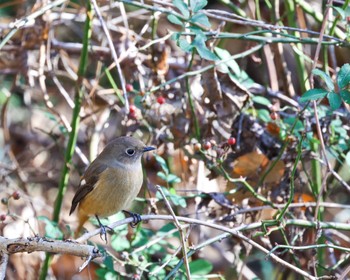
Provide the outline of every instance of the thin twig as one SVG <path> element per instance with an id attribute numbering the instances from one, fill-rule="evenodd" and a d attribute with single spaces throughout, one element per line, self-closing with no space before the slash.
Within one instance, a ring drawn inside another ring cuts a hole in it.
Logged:
<path id="1" fill-rule="evenodd" d="M 262 227 L 262 222 L 251 223 L 244 226 L 244 224 L 234 228 L 230 228 L 220 225 L 209 222 L 203 221 L 196 219 L 181 217 L 177 216 L 176 219 L 181 222 L 209 227 L 220 231 L 229 233 L 229 234 L 238 238 L 250 244 L 255 248 L 267 254 L 269 253 L 269 250 L 258 244 L 241 233 L 240 232 L 251 230 L 255 230 Z M 291 219 L 284 222 L 285 226 L 293 226 L 314 228 L 321 229 L 332 229 L 345 230 L 350 231 L 350 224 L 346 223 L 324 222 L 320 222 L 308 221 L 300 219 Z M 313 276 L 302 270 L 283 260 L 275 254 L 268 255 L 277 262 L 286 267 L 287 267 L 305 277 L 309 279 L 318 279 Z M 140 217 L 142 221 L 155 220 L 159 220 L 174 221 L 173 216 L 167 215 L 144 215 Z M 92 231 L 85 234 L 79 238 L 74 241 L 78 242 L 83 242 L 94 236 L 98 235 L 100 232 L 100 228 Z M 133 222 L 133 218 L 127 218 L 120 221 L 115 222 L 107 226 L 113 228 Z"/>
<path id="2" fill-rule="evenodd" d="M 341 274 L 338 278 L 338 280 L 342 280 L 346 278 L 347 279 L 346 277 L 349 275 L 350 271 L 350 265 L 347 266 L 347 267 Z"/>
<path id="3" fill-rule="evenodd" d="M 167 260 L 161 265 L 157 267 L 154 271 L 150 272 L 150 276 L 154 276 L 156 275 L 173 260 L 182 249 L 181 247 L 182 246 L 178 247 L 175 251 L 171 256 L 171 257 L 167 258 L 169 259 Z"/>
<path id="4" fill-rule="evenodd" d="M 191 279 L 190 269 L 189 267 L 189 263 L 187 255 L 187 249 L 186 242 L 184 234 L 184 229 L 180 223 L 179 222 L 171 206 L 162 189 L 159 185 L 155 186 L 162 196 L 167 207 L 169 211 L 173 218 L 175 224 L 179 232 L 180 236 L 180 240 L 182 249 L 184 264 L 185 264 L 186 272 L 187 279 Z"/>
<path id="5" fill-rule="evenodd" d="M 273 252 L 281 248 L 283 249 L 300 250 L 306 250 L 322 248 L 331 248 L 343 251 L 349 253 L 350 253 L 350 248 L 348 248 L 331 244 L 327 244 L 327 243 L 325 244 L 314 244 L 302 246 L 298 246 L 282 245 L 277 245 L 269 252 Z"/>
<path id="6" fill-rule="evenodd" d="M 316 68 L 317 63 L 319 55 L 321 48 L 321 42 L 323 39 L 328 19 L 331 6 L 333 1 L 329 0 L 327 3 L 324 17 L 324 21 L 322 23 L 319 39 L 319 43 L 317 46 L 314 57 L 313 62 L 313 63 L 310 75 L 310 82 L 311 88 L 314 88 L 313 75 L 312 71 Z M 333 169 L 327 157 L 324 141 L 322 132 L 319 120 L 317 107 L 317 103 L 316 101 L 312 101 L 314 112 L 315 119 L 316 123 L 317 133 L 321 146 L 322 151 L 327 168 L 328 172 Z M 321 190 L 319 190 L 317 201 L 318 205 L 323 194 L 326 184 L 322 184 Z M 316 208 L 315 215 L 314 219 L 317 220 L 318 215 L 319 205 Z"/>
<path id="7" fill-rule="evenodd" d="M 110 48 L 113 59 L 116 66 L 119 77 L 120 82 L 122 89 L 125 101 L 125 109 L 127 115 L 129 112 L 129 104 L 128 97 L 125 85 L 125 82 L 122 70 L 120 64 L 119 59 L 114 46 L 113 41 L 109 32 L 109 30 L 102 16 L 98 6 L 96 2 L 96 0 L 91 0 L 91 4 L 92 3 L 97 16 L 101 24 L 103 30 L 106 36 L 108 44 Z"/>
<path id="8" fill-rule="evenodd" d="M 148 92 L 149 93 L 155 92 L 166 86 L 188 77 L 198 75 L 209 70 L 210 69 L 214 68 L 222 64 L 229 62 L 229 61 L 245 57 L 250 55 L 256 52 L 262 48 L 264 44 L 260 44 L 255 46 L 248 50 L 238 54 L 233 55 L 229 58 L 217 61 L 214 61 L 216 62 L 205 67 L 203 67 L 197 70 L 190 71 L 178 76 L 175 78 L 169 80 L 157 86 L 151 88 Z"/>
<path id="9" fill-rule="evenodd" d="M 18 30 L 25 27 L 32 26 L 35 24 L 35 19 L 51 9 L 62 4 L 68 0 L 56 0 L 55 2 L 49 3 L 31 14 L 24 17 L 14 22 L 9 24 L 8 28 L 12 29 L 0 42 L 0 51 L 4 45 L 13 37 Z"/>

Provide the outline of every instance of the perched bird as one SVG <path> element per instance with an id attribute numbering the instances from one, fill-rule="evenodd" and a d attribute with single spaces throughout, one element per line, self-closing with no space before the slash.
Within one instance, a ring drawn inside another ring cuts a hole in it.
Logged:
<path id="1" fill-rule="evenodd" d="M 143 182 L 143 174 L 141 162 L 141 158 L 144 153 L 155 149 L 154 147 L 148 146 L 136 138 L 124 136 L 112 140 L 89 166 L 85 172 L 81 180 L 80 185 L 73 198 L 70 212 L 70 216 L 78 206 L 78 219 L 79 221 L 76 233 L 80 232 L 84 224 L 90 216 L 95 216 L 101 228 L 101 237 L 104 236 L 107 243 L 106 227 L 100 222 L 99 217 L 106 217 L 116 213 L 122 210 L 133 216 L 135 225 L 141 220 L 139 215 L 124 210 L 128 208 L 139 192 Z"/>

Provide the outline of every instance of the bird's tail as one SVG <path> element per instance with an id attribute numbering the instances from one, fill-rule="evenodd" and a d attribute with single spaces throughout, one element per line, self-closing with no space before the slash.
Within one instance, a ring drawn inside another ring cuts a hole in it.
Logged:
<path id="1" fill-rule="evenodd" d="M 81 233 L 81 232 L 83 228 L 83 226 L 88 219 L 89 217 L 83 213 L 82 214 L 79 210 L 78 219 L 78 225 L 77 229 L 76 229 L 74 234 L 74 238 L 78 238 Z"/>

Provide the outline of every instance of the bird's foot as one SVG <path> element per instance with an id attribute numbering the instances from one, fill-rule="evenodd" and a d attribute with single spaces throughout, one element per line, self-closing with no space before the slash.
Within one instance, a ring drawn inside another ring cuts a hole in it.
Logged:
<path id="1" fill-rule="evenodd" d="M 142 221 L 140 214 L 139 216 L 139 214 L 124 210 L 122 210 L 124 214 L 126 214 L 133 218 L 133 220 L 130 224 L 130 226 L 134 228 L 134 227 L 138 226 L 136 225 Z"/>
<path id="2" fill-rule="evenodd" d="M 96 214 L 95 216 L 98 222 L 100 229 L 100 236 L 103 241 L 103 236 L 106 243 L 107 245 L 107 230 L 109 230 L 114 233 L 114 230 L 108 226 L 103 225 L 100 221 L 99 217 Z"/>

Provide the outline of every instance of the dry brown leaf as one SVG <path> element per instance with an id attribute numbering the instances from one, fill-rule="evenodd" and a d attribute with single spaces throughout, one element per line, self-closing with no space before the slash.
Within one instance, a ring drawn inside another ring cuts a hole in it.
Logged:
<path id="1" fill-rule="evenodd" d="M 93 280 L 98 278 L 95 272 L 99 267 L 98 265 L 92 262 L 83 271 L 79 273 L 79 267 L 86 261 L 78 257 L 70 255 L 61 255 L 56 257 L 55 258 L 51 266 L 53 273 L 57 279 L 72 279 L 76 277 L 83 280 Z"/>
<path id="2" fill-rule="evenodd" d="M 267 175 L 264 181 L 265 184 L 278 183 L 282 178 L 284 174 L 285 170 L 285 165 L 283 161 L 281 160 L 279 160 Z M 263 170 L 261 173 L 262 175 L 266 173 L 268 170 L 272 163 L 273 165 L 274 163 L 273 159 Z"/>
<path id="3" fill-rule="evenodd" d="M 280 128 L 276 123 L 270 122 L 267 125 L 266 130 L 272 135 L 277 137 L 278 135 L 279 137 L 280 129 Z"/>
<path id="4" fill-rule="evenodd" d="M 261 172 L 259 172 L 262 165 L 266 165 L 266 161 L 268 161 L 267 157 L 265 155 L 257 153 L 258 152 L 254 151 L 249 153 L 248 153 L 240 157 L 235 161 L 233 171 L 233 177 L 255 177 Z"/>

